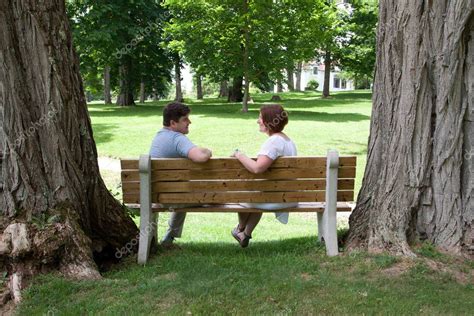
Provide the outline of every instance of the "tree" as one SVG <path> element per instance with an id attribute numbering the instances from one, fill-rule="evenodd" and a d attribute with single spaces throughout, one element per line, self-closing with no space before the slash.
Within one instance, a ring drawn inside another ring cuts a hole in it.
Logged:
<path id="1" fill-rule="evenodd" d="M 338 58 L 341 54 L 340 52 L 342 43 L 347 36 L 347 31 L 345 22 L 348 12 L 347 8 L 343 6 L 345 4 L 337 4 L 331 1 L 332 2 L 327 3 L 323 11 L 319 26 L 321 34 L 321 45 L 319 50 L 324 58 L 325 74 L 324 72 L 323 95 L 325 98 L 330 96 L 330 73 L 332 68 L 338 62 Z"/>
<path id="2" fill-rule="evenodd" d="M 382 0 L 379 4 L 377 55 L 372 118 L 368 148 L 368 160 L 361 190 L 357 200 L 357 206 L 350 218 L 349 248 L 365 248 L 372 252 L 388 251 L 396 254 L 413 255 L 410 245 L 418 239 L 427 240 L 440 248 L 453 253 L 473 254 L 474 216 L 474 103 L 474 9 L 471 1 L 462 0 L 418 1 L 397 2 Z"/>
<path id="3" fill-rule="evenodd" d="M 374 1 L 353 1 L 351 5 L 352 9 L 350 14 L 346 16 L 346 29 L 347 35 L 343 40 L 339 56 L 339 63 L 343 71 L 350 75 L 350 77 L 356 81 L 356 87 L 359 86 L 366 88 L 370 88 L 370 83 L 373 79 L 375 62 L 377 11 L 378 13 L 378 3 Z"/>
<path id="4" fill-rule="evenodd" d="M 109 78 L 110 72 L 108 67 L 113 68 L 112 72 L 117 74 L 121 79 L 112 82 L 119 85 L 119 94 L 117 100 L 118 105 L 125 106 L 134 104 L 134 97 L 138 90 L 151 93 L 154 87 L 162 96 L 168 88 L 168 83 L 171 79 L 170 73 L 172 65 L 171 59 L 160 45 L 163 40 L 162 33 L 162 26 L 169 16 L 158 1 L 102 0 L 68 0 L 68 10 L 73 28 L 75 42 L 81 59 L 81 70 L 89 87 L 92 78 L 104 75 L 104 94 L 107 100 L 110 95 L 110 88 L 105 83 L 110 82 Z M 144 85 L 145 89 L 140 89 Z"/>
<path id="5" fill-rule="evenodd" d="M 115 251 L 137 236 L 137 228 L 122 206 L 109 192 L 100 177 L 97 160 L 97 153 L 79 72 L 79 62 L 72 45 L 71 32 L 66 14 L 64 0 L 45 0 L 40 2 L 30 1 L 4 1 L 0 3 L 0 55 L 2 59 L 0 75 L 1 143 L 1 183 L 0 199 L 1 219 L 0 252 L 2 256 L 2 271 L 8 270 L 10 288 L 23 288 L 32 274 L 58 269 L 65 275 L 76 278 L 100 278 L 97 265 L 108 260 L 115 260 Z M 17 290 L 11 293 L 18 300 Z"/>
<path id="6" fill-rule="evenodd" d="M 202 100 L 203 98 L 202 80 L 202 76 L 200 73 L 196 73 L 195 75 L 196 85 L 196 90 L 197 96 L 195 97 L 199 100 Z"/>
<path id="7" fill-rule="evenodd" d="M 167 27 L 167 31 L 172 39 L 172 46 L 179 49 L 185 61 L 189 63 L 193 69 L 197 69 L 205 76 L 219 82 L 232 78 L 233 82 L 229 97 L 229 101 L 242 101 L 242 111 L 247 111 L 247 98 L 243 97 L 242 90 L 248 95 L 248 87 L 251 82 L 260 81 L 267 74 L 277 69 L 281 69 L 280 62 L 282 50 L 277 40 L 278 33 L 272 31 L 278 21 L 273 9 L 277 6 L 271 1 L 253 1 L 247 0 L 233 1 L 229 0 L 223 1 L 210 0 L 188 1 L 166 0 L 165 5 L 172 13 L 173 17 Z"/>

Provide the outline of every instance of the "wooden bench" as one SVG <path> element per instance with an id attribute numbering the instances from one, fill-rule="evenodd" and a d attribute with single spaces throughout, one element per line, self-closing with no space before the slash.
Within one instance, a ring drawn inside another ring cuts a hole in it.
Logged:
<path id="1" fill-rule="evenodd" d="M 337 151 L 329 151 L 327 157 L 280 157 L 272 165 L 270 169 L 261 174 L 253 174 L 247 171 L 236 158 L 213 158 L 207 162 L 200 164 L 183 158 L 170 159 L 166 158 L 150 159 L 150 155 L 141 155 L 139 160 L 121 160 L 123 201 L 126 206 L 140 209 L 140 231 L 138 261 L 141 265 L 146 263 L 152 243 L 156 243 L 157 235 L 157 219 L 155 213 L 171 211 L 182 212 L 256 212 L 261 210 L 241 207 L 238 203 L 261 202 L 299 202 L 297 207 L 285 209 L 285 212 L 318 212 L 318 239 L 325 242 L 328 256 L 338 255 L 336 216 L 336 211 L 352 211 L 351 203 L 354 199 L 354 180 L 356 172 L 356 156 L 339 157 Z M 177 204 L 181 203 L 203 204 L 203 206 L 170 209 L 161 204 Z"/>

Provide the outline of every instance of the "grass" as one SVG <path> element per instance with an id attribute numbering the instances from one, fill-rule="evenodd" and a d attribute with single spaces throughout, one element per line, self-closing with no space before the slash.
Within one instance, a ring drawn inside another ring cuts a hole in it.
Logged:
<path id="1" fill-rule="evenodd" d="M 472 285 L 462 285 L 420 263 L 398 276 L 391 276 L 384 272 L 397 263 L 397 258 L 386 255 L 373 256 L 362 253 L 330 258 L 326 257 L 324 249 L 313 237 L 288 237 L 283 240 L 259 240 L 244 252 L 231 242 L 215 241 L 208 237 L 201 239 L 195 235 L 195 241 L 182 243 L 182 250 L 166 251 L 154 256 L 145 267 L 136 266 L 134 258 L 130 258 L 112 271 L 106 272 L 102 281 L 69 281 L 53 275 L 42 276 L 36 279 L 33 286 L 26 291 L 24 303 L 20 306 L 19 313 L 37 315 L 56 311 L 58 315 L 93 314 L 111 315 L 122 314 L 333 314 L 470 314 L 474 307 L 473 297 L 474 289 Z M 216 229 L 210 225 L 207 229 Z"/>
<path id="2" fill-rule="evenodd" d="M 291 214 L 288 225 L 280 225 L 271 214 L 266 214 L 255 231 L 249 249 L 240 249 L 229 233 L 236 222 L 236 214 L 188 214 L 182 238 L 178 242 L 182 249 L 167 250 L 159 249 L 145 267 L 136 265 L 136 255 L 127 258 L 105 274 L 101 281 L 72 281 L 51 274 L 38 277 L 26 291 L 17 313 L 34 315 L 49 314 L 59 315 L 90 314 L 112 315 L 119 314 L 403 314 L 471 314 L 474 309 L 474 287 L 472 281 L 462 282 L 457 275 L 470 276 L 474 267 L 472 261 L 456 260 L 437 252 L 431 245 L 423 243 L 416 249 L 419 259 L 409 260 L 382 254 L 353 253 L 330 258 L 325 255 L 325 248 L 317 242 L 316 214 Z M 327 148 L 337 148 L 341 154 L 358 156 L 358 186 L 363 175 L 371 109 L 370 94 L 366 92 L 338 93 L 332 99 L 322 100 L 317 93 L 284 93 L 282 102 L 290 112 L 290 122 L 287 131 L 297 144 L 300 155 L 325 155 Z M 259 106 L 271 97 L 267 94 L 254 95 L 255 102 L 247 115 L 240 113 L 240 104 L 228 104 L 219 99 L 189 100 L 193 111 L 190 138 L 196 143 L 213 149 L 215 156 L 227 156 L 235 147 L 254 155 L 265 137 L 257 132 L 256 118 Z M 147 152 L 152 138 L 160 127 L 163 102 L 142 104 L 132 108 L 121 108 L 94 104 L 89 107 L 99 155 L 114 157 L 134 157 Z M 117 194 L 120 179 L 117 173 L 104 170 L 103 175 L 110 189 Z M 160 215 L 158 233 L 161 238 L 167 226 L 168 214 Z M 438 269 L 430 263 L 434 260 L 450 269 Z M 342 237 L 348 230 L 343 221 L 339 231 Z"/>

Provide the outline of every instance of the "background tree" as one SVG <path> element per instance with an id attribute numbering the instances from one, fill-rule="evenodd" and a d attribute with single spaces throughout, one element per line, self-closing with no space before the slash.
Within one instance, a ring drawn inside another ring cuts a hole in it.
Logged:
<path id="1" fill-rule="evenodd" d="M 281 46 L 278 42 L 278 34 L 272 31 L 277 22 L 274 12 L 276 5 L 271 1 L 260 2 L 247 0 L 237 1 L 218 1 L 214 0 L 186 1 L 168 0 L 164 3 L 174 16 L 166 28 L 173 39 L 173 46 L 179 47 L 185 60 L 195 69 L 199 69 L 202 73 L 217 83 L 231 78 L 233 82 L 229 97 L 231 101 L 243 101 L 243 111 L 247 111 L 247 98 L 243 98 L 242 89 L 248 93 L 248 85 L 252 82 L 264 82 L 266 76 L 277 68 L 282 69 L 280 65 L 282 51 Z"/>
<path id="2" fill-rule="evenodd" d="M 320 40 L 321 45 L 318 50 L 324 61 L 324 70 L 323 97 L 330 97 L 330 72 L 338 62 L 341 55 L 341 48 L 348 35 L 345 22 L 349 13 L 348 7 L 343 3 L 336 3 L 333 1 L 326 3 L 322 12 L 314 13 L 320 15 L 320 22 L 318 25 L 321 37 Z"/>
<path id="3" fill-rule="evenodd" d="M 363 88 L 368 89 L 373 78 L 375 64 L 376 34 L 376 28 L 378 13 L 378 2 L 374 1 L 353 1 L 351 4 L 352 9 L 350 14 L 346 16 L 346 29 L 347 35 L 343 40 L 342 46 L 340 51 L 339 60 L 340 65 L 343 70 L 350 75 L 351 79 L 354 79 L 356 88 Z"/>
<path id="4" fill-rule="evenodd" d="M 302 62 L 313 60 L 317 55 L 317 50 L 323 43 L 321 33 L 321 24 L 326 22 L 323 13 L 326 7 L 323 1 L 317 0 L 300 0 L 298 1 L 279 1 L 275 3 L 274 14 L 276 18 L 272 31 L 277 34 L 281 51 L 281 63 L 287 75 L 287 84 L 290 91 L 296 90 L 301 92 L 301 80 Z M 279 75 L 282 71 L 277 71 L 275 78 L 277 82 L 281 78 Z M 295 69 L 297 72 L 297 80 L 294 82 Z"/>
<path id="5" fill-rule="evenodd" d="M 159 1 L 103 0 L 68 0 L 68 9 L 74 31 L 74 36 L 81 62 L 81 70 L 86 80 L 88 87 L 92 81 L 88 78 L 95 78 L 104 73 L 104 83 L 109 83 L 108 76 L 111 72 L 117 74 L 118 79 L 110 81 L 112 86 L 117 86 L 118 93 L 117 104 L 123 106 L 134 104 L 134 97 L 141 86 L 147 87 L 143 91 L 157 90 L 159 94 L 164 94 L 168 87 L 167 83 L 170 79 L 171 59 L 161 47 L 163 23 L 169 18 L 167 11 L 161 6 Z M 105 84 L 105 99 L 110 93 L 108 88 Z"/>
<path id="6" fill-rule="evenodd" d="M 0 1 L 0 55 L 2 59 L 0 75 L 0 106 L 1 158 L 0 223 L 2 232 L 0 246 L 2 261 L 8 272 L 10 289 L 24 288 L 32 274 L 58 269 L 67 276 L 77 278 L 100 278 L 97 264 L 114 259 L 116 250 L 135 238 L 138 232 L 136 226 L 120 204 L 108 191 L 100 176 L 97 161 L 97 153 L 83 91 L 78 59 L 72 45 L 71 32 L 66 14 L 64 0 L 45 0 L 40 2 L 34 1 Z M 17 299 L 17 290 L 11 293 Z"/>
<path id="7" fill-rule="evenodd" d="M 66 1 L 67 7 L 67 12 L 69 16 L 75 40 L 75 46 L 80 58 L 80 65 L 83 78 L 87 91 L 95 92 L 103 88 L 104 100 L 106 104 L 111 104 L 111 86 L 110 77 L 111 65 L 117 63 L 113 54 L 119 48 L 120 42 L 116 40 L 118 30 L 125 11 L 120 8 L 120 2 L 111 1 L 73 0 Z M 98 80 L 103 77 L 103 83 Z"/>
<path id="8" fill-rule="evenodd" d="M 410 244 L 418 239 L 429 241 L 440 248 L 453 253 L 463 253 L 473 255 L 474 216 L 474 100 L 474 8 L 471 1 L 464 0 L 446 1 L 405 1 L 397 2 L 382 0 L 379 4 L 379 17 L 377 41 L 377 55 L 372 118 L 368 148 L 368 160 L 361 190 L 357 200 L 357 206 L 350 218 L 349 248 L 363 247 L 372 252 L 389 251 L 396 254 L 413 255 Z"/>

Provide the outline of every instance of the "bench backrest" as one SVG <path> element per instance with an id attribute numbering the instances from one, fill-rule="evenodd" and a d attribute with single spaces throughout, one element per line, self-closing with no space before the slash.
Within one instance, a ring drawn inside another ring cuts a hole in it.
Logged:
<path id="1" fill-rule="evenodd" d="M 151 203 L 220 203 L 265 202 L 325 202 L 327 157 L 279 157 L 266 172 L 259 174 L 253 174 L 247 171 L 236 158 L 213 158 L 205 163 L 195 163 L 187 159 L 175 158 L 151 159 Z M 139 160 L 121 160 L 123 200 L 125 204 L 140 204 L 140 187 Z M 337 202 L 354 201 L 354 181 L 356 170 L 356 156 L 343 156 L 339 157 Z"/>

